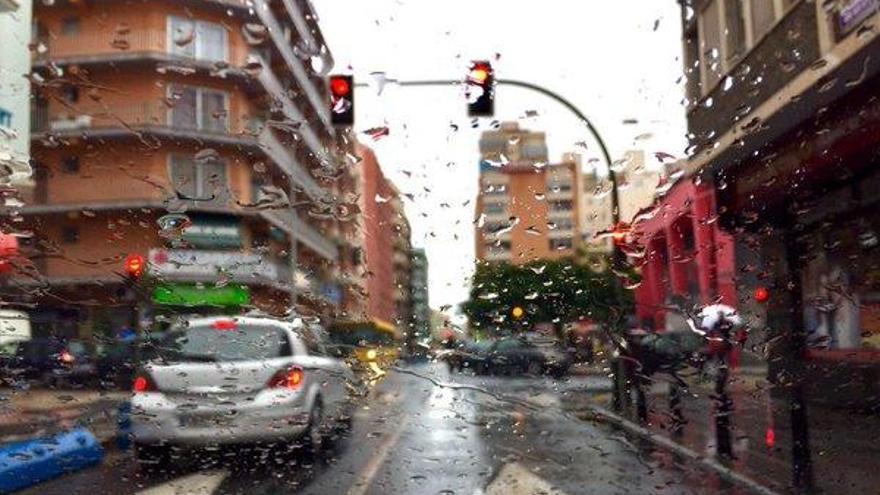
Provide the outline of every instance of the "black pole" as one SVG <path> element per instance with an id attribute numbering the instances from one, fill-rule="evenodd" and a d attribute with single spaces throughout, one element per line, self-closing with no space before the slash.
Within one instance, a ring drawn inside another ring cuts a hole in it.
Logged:
<path id="1" fill-rule="evenodd" d="M 729 375 L 728 360 L 728 355 L 731 350 L 730 340 L 730 324 L 722 320 L 718 326 L 723 344 L 718 356 L 718 368 L 715 380 L 715 418 L 716 450 L 718 457 L 733 458 L 731 425 L 732 403 L 727 387 Z"/>
<path id="2" fill-rule="evenodd" d="M 785 348 L 788 354 L 786 361 L 786 371 L 791 378 L 791 382 L 788 397 L 792 436 L 792 482 L 794 487 L 803 492 L 809 492 L 813 486 L 813 478 L 811 457 L 809 445 L 809 431 L 807 409 L 804 393 L 804 384 L 806 369 L 803 358 L 806 348 L 806 335 L 803 319 L 803 297 L 801 281 L 801 246 L 793 229 L 785 237 L 789 278 L 791 331 Z M 789 225 L 796 225 L 795 219 L 791 219 Z"/>

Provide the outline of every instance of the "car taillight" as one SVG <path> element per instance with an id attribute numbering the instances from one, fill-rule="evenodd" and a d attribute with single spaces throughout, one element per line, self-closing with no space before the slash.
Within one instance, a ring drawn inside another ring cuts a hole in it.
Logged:
<path id="1" fill-rule="evenodd" d="M 69 352 L 65 350 L 59 354 L 59 360 L 63 363 L 68 364 L 72 364 L 76 359 L 74 355 Z"/>
<path id="2" fill-rule="evenodd" d="M 267 385 L 270 388 L 285 388 L 291 390 L 295 390 L 300 387 L 304 378 L 304 372 L 299 366 L 278 371 L 270 380 Z"/>
<path id="3" fill-rule="evenodd" d="M 133 382 L 132 390 L 136 393 L 150 392 L 158 390 L 156 386 L 152 379 L 147 375 L 140 374 L 136 376 Z"/>

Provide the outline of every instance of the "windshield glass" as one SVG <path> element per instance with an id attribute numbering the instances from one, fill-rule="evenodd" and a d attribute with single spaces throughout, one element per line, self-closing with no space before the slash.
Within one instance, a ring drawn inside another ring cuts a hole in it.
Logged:
<path id="1" fill-rule="evenodd" d="M 371 495 L 792 494 L 877 493 L 880 480 L 880 222 L 880 0 L 6 0 L 0 0 L 0 493 L 157 495 L 166 493 Z"/>
<path id="2" fill-rule="evenodd" d="M 156 353 L 159 360 L 167 362 L 218 362 L 260 360 L 290 355 L 290 343 L 283 331 L 275 328 L 263 328 L 252 326 L 240 325 L 233 329 L 218 329 L 210 326 L 202 327 L 198 326 L 170 331 L 161 342 L 155 344 Z"/>

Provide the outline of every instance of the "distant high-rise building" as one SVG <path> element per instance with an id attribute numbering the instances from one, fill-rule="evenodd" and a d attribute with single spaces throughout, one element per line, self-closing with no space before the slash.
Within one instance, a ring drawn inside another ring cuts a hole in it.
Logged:
<path id="1" fill-rule="evenodd" d="M 393 326 L 403 332 L 410 319 L 410 226 L 405 214 L 399 192 L 392 182 L 386 178 L 373 151 L 366 146 L 358 145 L 357 150 L 361 159 L 361 197 L 363 217 L 362 253 L 366 266 L 364 289 L 365 304 L 362 308 L 363 314 L 351 314 L 347 317 L 352 320 L 370 320 L 385 326 Z"/>
<path id="2" fill-rule="evenodd" d="M 549 259 L 573 255 L 579 236 L 578 214 L 581 178 L 579 156 L 567 155 L 559 164 L 549 164 L 545 133 L 520 129 L 516 123 L 504 123 L 499 130 L 483 132 L 480 142 L 480 182 L 476 208 L 478 219 L 476 229 L 476 255 L 478 260 L 491 261 L 504 261 L 519 264 L 538 259 Z"/>
<path id="3" fill-rule="evenodd" d="M 579 196 L 581 234 L 586 246 L 594 250 L 611 251 L 611 238 L 596 239 L 596 233 L 607 231 L 613 227 L 611 199 L 611 185 L 606 175 L 599 175 L 594 167 L 582 175 L 582 192 Z M 644 151 L 634 150 L 625 153 L 623 158 L 615 164 L 620 206 L 620 221 L 629 223 L 640 210 L 650 205 L 654 202 L 662 172 L 646 169 Z"/>
<path id="4" fill-rule="evenodd" d="M 424 249 L 413 249 L 411 253 L 411 276 L 410 280 L 412 309 L 412 321 L 410 333 L 413 336 L 413 340 L 420 341 L 430 336 L 430 312 L 428 292 L 428 263 L 425 251 Z"/>

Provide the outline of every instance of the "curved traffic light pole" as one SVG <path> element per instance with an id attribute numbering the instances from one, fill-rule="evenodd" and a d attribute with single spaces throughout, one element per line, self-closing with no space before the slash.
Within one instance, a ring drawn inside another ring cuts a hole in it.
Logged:
<path id="1" fill-rule="evenodd" d="M 598 143 L 603 159 L 608 167 L 609 179 L 611 186 L 612 220 L 616 229 L 620 219 L 619 195 L 616 174 L 613 169 L 613 163 L 604 140 L 589 118 L 571 102 L 557 93 L 539 85 L 519 80 L 505 79 L 497 79 L 496 84 L 518 87 L 538 92 L 554 100 L 564 106 L 583 122 L 594 139 Z M 388 79 L 386 83 L 401 86 L 442 86 L 447 87 L 451 85 L 463 84 L 462 80 L 422 80 L 404 81 Z M 622 261 L 622 252 L 615 244 L 613 249 L 616 262 Z M 365 87 L 370 85 L 365 83 L 357 83 L 355 87 Z"/>
<path id="2" fill-rule="evenodd" d="M 605 143 L 597 129 L 586 115 L 570 101 L 553 91 L 536 84 L 518 80 L 506 79 L 497 79 L 496 84 L 512 86 L 532 90 L 550 98 L 561 104 L 576 116 L 586 127 L 599 146 L 603 158 L 608 168 L 609 180 L 611 184 L 611 203 L 613 228 L 617 229 L 620 223 L 620 210 L 618 184 L 616 174 L 613 168 L 613 163 Z M 617 359 L 614 369 L 614 381 L 613 406 L 616 411 L 629 406 L 626 363 L 624 359 Z M 447 87 L 451 85 L 464 84 L 461 80 L 423 80 L 405 81 L 386 79 L 385 83 L 401 86 L 440 86 Z M 622 270 L 624 263 L 624 254 L 616 242 L 612 242 L 612 267 L 617 270 Z M 614 341 L 614 346 L 621 348 L 621 342 Z M 360 82 L 356 87 L 370 86 Z M 619 294 L 620 303 L 623 299 L 621 294 Z"/>

